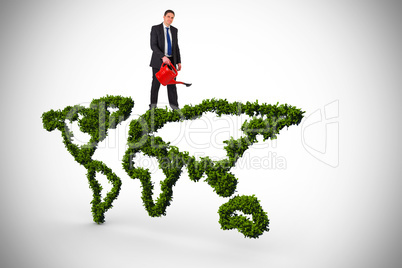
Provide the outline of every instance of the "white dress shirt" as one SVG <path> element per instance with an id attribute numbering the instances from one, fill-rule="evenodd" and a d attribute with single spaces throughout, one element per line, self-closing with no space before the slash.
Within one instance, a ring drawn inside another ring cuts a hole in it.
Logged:
<path id="1" fill-rule="evenodd" d="M 171 42 L 172 47 L 173 49 L 173 43 L 172 36 L 170 28 L 170 26 L 166 26 L 163 22 L 164 29 L 163 27 L 165 38 L 165 47 L 164 52 L 165 56 L 170 57 L 173 55 L 168 55 L 168 47 L 166 33 L 166 27 L 167 27 L 170 29 L 168 30 Z"/>

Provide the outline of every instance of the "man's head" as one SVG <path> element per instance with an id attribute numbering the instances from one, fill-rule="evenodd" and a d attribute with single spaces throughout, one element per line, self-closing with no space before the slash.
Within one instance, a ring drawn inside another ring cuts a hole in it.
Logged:
<path id="1" fill-rule="evenodd" d="M 175 16 L 174 11 L 170 10 L 166 10 L 164 14 L 164 24 L 168 26 L 171 26 L 169 25 L 173 22 L 174 16 Z"/>

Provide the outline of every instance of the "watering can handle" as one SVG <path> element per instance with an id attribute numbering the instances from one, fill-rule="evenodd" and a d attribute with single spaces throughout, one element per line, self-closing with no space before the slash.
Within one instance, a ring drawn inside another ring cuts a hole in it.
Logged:
<path id="1" fill-rule="evenodd" d="M 163 62 L 161 66 L 161 68 L 165 65 L 170 65 L 170 66 L 174 68 L 172 69 L 176 72 L 174 73 L 177 73 L 177 71 L 174 65 L 170 62 L 168 63 L 170 64 L 167 64 Z"/>

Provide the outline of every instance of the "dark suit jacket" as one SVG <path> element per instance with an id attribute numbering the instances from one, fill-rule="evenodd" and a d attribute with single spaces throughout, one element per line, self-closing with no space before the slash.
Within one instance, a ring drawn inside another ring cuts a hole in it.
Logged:
<path id="1" fill-rule="evenodd" d="M 162 22 L 161 24 L 153 26 L 151 30 L 151 36 L 150 43 L 152 51 L 153 51 L 150 64 L 151 67 L 159 69 L 162 64 L 162 57 L 166 56 L 164 55 L 165 39 L 165 35 L 164 31 L 166 31 Z M 172 52 L 173 62 L 174 66 L 181 62 L 180 52 L 178 44 L 178 29 L 170 25 L 170 29 L 172 37 Z"/>

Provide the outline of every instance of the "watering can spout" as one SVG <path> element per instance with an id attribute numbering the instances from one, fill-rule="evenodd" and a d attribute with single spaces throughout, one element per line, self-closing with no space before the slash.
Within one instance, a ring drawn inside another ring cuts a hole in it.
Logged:
<path id="1" fill-rule="evenodd" d="M 182 84 L 186 86 L 187 87 L 189 87 L 193 84 L 189 83 L 186 83 L 178 81 L 173 80 L 168 83 L 166 84 Z"/>
<path id="2" fill-rule="evenodd" d="M 171 62 L 168 64 L 162 63 L 160 70 L 155 74 L 156 77 L 160 83 L 164 86 L 171 84 L 183 84 L 187 86 L 185 87 L 188 87 L 192 85 L 191 83 L 187 83 L 176 81 L 175 78 L 178 74 L 177 70 L 176 69 L 172 64 Z"/>

